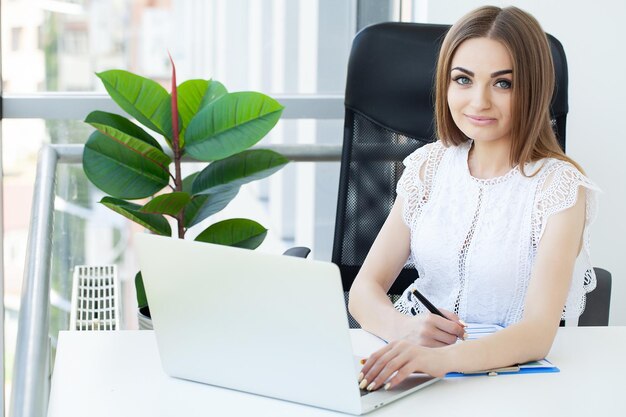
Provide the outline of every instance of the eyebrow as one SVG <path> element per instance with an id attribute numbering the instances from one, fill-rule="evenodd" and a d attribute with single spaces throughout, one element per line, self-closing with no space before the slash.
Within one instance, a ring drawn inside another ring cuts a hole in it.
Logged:
<path id="1" fill-rule="evenodd" d="M 507 69 L 503 70 L 500 70 L 495 72 L 491 74 L 491 78 L 494 78 L 503 75 L 508 74 L 512 74 L 512 69 Z M 451 69 L 451 72 L 455 70 L 457 70 L 467 74 L 474 77 L 475 73 L 474 72 L 469 70 L 462 67 L 456 67 Z"/>

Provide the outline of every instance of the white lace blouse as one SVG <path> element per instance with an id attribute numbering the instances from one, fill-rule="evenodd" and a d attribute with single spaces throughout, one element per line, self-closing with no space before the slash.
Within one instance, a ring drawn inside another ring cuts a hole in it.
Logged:
<path id="1" fill-rule="evenodd" d="M 404 160 L 405 170 L 397 186 L 397 192 L 404 200 L 403 217 L 410 230 L 411 263 L 416 267 L 419 276 L 394 305 L 398 310 L 406 314 L 418 314 L 427 310 L 410 294 L 414 286 L 435 305 L 456 312 L 465 322 L 492 323 L 507 326 L 520 320 L 523 313 L 524 301 L 539 243 L 550 215 L 575 205 L 579 186 L 586 187 L 586 219 L 584 228 L 582 249 L 577 258 L 570 288 L 562 318 L 576 320 L 584 309 L 586 293 L 594 289 L 596 282 L 589 254 L 589 226 L 595 216 L 597 187 L 569 163 L 551 158 L 527 164 L 524 171 L 528 175 L 540 169 L 536 176 L 524 177 L 517 166 L 501 177 L 489 179 L 477 179 L 470 174 L 467 163 L 471 142 L 458 146 L 445 147 L 442 143 L 438 142 L 419 148 Z"/>

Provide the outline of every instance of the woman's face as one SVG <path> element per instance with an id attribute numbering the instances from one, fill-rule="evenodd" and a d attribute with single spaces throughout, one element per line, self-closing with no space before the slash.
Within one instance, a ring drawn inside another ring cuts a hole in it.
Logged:
<path id="1" fill-rule="evenodd" d="M 511 141 L 511 120 L 513 68 L 511 59 L 507 50 L 500 42 L 485 38 L 473 38 L 465 41 L 458 47 L 452 59 L 450 75 L 450 82 L 447 95 L 450 112 L 455 123 L 466 136 L 477 142 L 498 141 Z"/>

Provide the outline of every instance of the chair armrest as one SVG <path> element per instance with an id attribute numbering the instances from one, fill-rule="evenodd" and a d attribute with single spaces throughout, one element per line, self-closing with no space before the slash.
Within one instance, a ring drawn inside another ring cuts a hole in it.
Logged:
<path id="1" fill-rule="evenodd" d="M 311 251 L 309 248 L 305 247 L 294 247 L 287 249 L 283 254 L 283 255 L 296 257 L 307 258 L 307 257 Z"/>

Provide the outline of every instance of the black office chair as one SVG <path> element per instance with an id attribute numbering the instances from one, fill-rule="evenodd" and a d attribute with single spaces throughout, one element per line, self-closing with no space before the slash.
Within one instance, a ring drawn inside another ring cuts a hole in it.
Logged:
<path id="1" fill-rule="evenodd" d="M 612 278 L 610 272 L 601 268 L 595 267 L 594 270 L 596 274 L 597 284 L 595 289 L 591 292 L 587 294 L 586 303 L 586 308 L 579 318 L 578 326 L 607 326 L 609 322 L 610 303 L 611 295 Z"/>
<path id="2" fill-rule="evenodd" d="M 354 39 L 348 65 L 345 99 L 344 137 L 332 261 L 339 266 L 347 303 L 348 292 L 374 240 L 385 220 L 396 197 L 395 188 L 403 170 L 402 160 L 415 149 L 435 140 L 434 127 L 434 97 L 433 90 L 437 56 L 442 41 L 449 26 L 442 25 L 389 22 L 369 26 L 358 33 Z M 555 131 L 561 145 L 565 150 L 565 128 L 568 109 L 567 86 L 568 82 L 566 57 L 558 40 L 548 34 L 555 63 L 557 83 L 551 109 Z M 609 279 L 609 296 L 604 292 L 596 299 L 589 297 L 587 309 L 581 318 L 584 324 L 608 324 L 608 310 L 610 295 L 610 275 L 598 274 L 598 281 Z M 404 268 L 388 292 L 393 302 L 416 277 L 414 268 Z M 351 327 L 358 327 L 358 323 L 349 315 Z"/>

